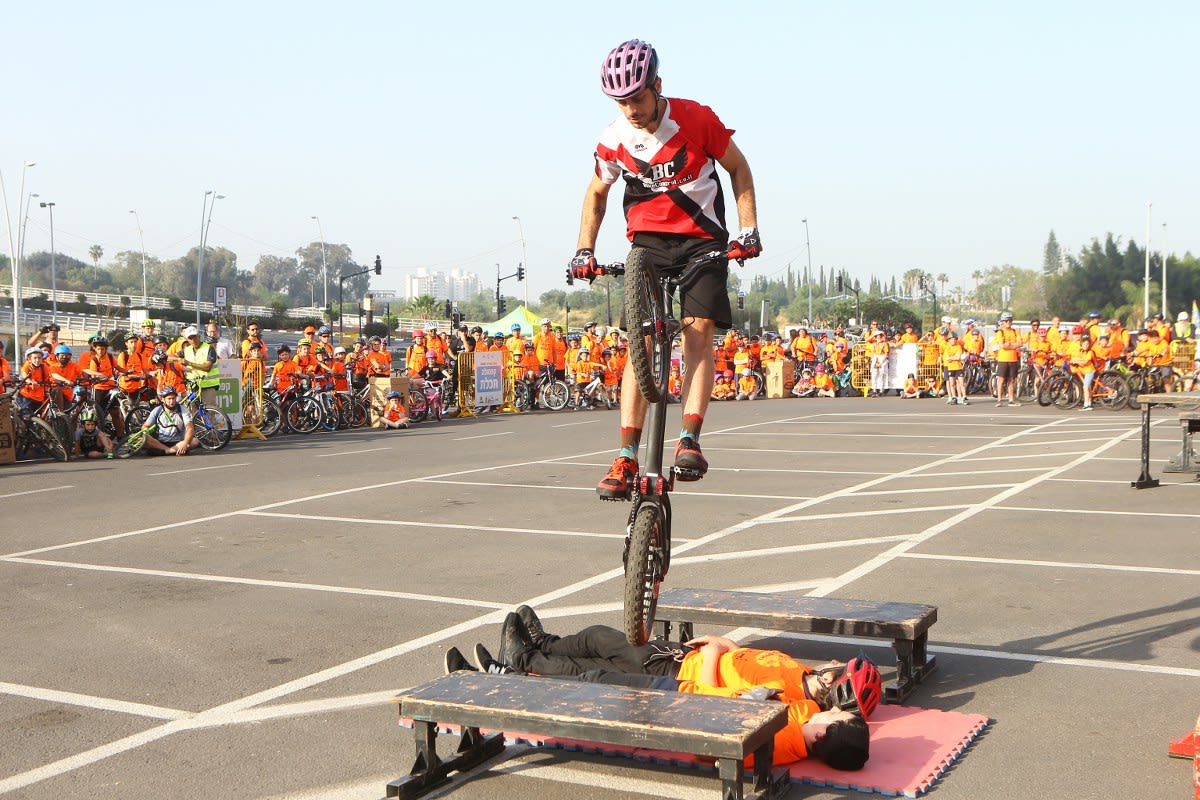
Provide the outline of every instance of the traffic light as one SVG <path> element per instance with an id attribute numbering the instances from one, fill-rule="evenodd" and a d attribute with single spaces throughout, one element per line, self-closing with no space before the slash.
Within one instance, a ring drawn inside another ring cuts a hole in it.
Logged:
<path id="1" fill-rule="evenodd" d="M 745 304 L 745 296 L 746 296 L 744 291 L 739 291 L 737 295 L 737 305 L 739 310 L 744 310 Z"/>
<path id="2" fill-rule="evenodd" d="M 452 304 L 451 300 L 447 299 L 444 306 L 444 316 L 447 318 L 451 318 L 452 314 Z"/>
<path id="3" fill-rule="evenodd" d="M 462 316 L 460 312 L 457 307 L 453 307 L 451 318 L 452 320 L 453 326 L 456 330 L 462 321 Z"/>
<path id="4" fill-rule="evenodd" d="M 525 270 L 523 266 L 519 264 L 517 271 L 517 277 L 518 281 L 523 281 L 525 274 Z"/>
<path id="5" fill-rule="evenodd" d="M 377 255 L 374 262 L 374 270 L 376 275 L 380 275 L 382 270 L 381 257 Z"/>
<path id="6" fill-rule="evenodd" d="M 497 300 L 497 312 L 498 316 L 503 316 L 506 312 L 506 300 L 504 296 L 500 295 Z"/>

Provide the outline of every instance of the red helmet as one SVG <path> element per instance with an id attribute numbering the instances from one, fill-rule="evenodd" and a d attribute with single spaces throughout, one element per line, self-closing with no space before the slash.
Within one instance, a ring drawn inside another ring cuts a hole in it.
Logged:
<path id="1" fill-rule="evenodd" d="M 834 706 L 867 719 L 879 704 L 882 696 L 882 682 L 878 667 L 861 651 L 860 654 L 847 663 L 843 675 L 831 686 L 831 701 Z"/>

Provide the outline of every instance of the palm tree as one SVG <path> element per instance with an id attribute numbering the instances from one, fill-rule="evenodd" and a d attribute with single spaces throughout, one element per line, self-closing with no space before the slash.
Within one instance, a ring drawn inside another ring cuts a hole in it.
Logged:
<path id="1" fill-rule="evenodd" d="M 408 304 L 407 311 L 415 317 L 426 320 L 438 314 L 439 302 L 433 295 L 421 295 L 411 299 Z"/>
<path id="2" fill-rule="evenodd" d="M 941 285 L 941 289 L 939 294 L 944 297 L 946 293 L 946 285 L 949 281 L 949 277 L 946 273 L 941 273 L 936 278 L 937 282 Z"/>
<path id="3" fill-rule="evenodd" d="M 923 271 L 917 268 L 907 270 L 904 274 L 902 279 L 904 290 L 904 295 L 911 298 L 915 294 L 914 290 L 924 273 Z"/>
<path id="4" fill-rule="evenodd" d="M 94 263 L 94 281 L 98 276 L 98 263 L 103 254 L 103 250 L 102 246 L 98 244 L 94 244 L 89 248 L 88 252 Z"/>

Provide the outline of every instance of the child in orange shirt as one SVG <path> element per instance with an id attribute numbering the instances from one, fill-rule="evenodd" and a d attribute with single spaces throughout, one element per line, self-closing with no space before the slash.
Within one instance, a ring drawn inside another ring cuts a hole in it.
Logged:
<path id="1" fill-rule="evenodd" d="M 836 396 L 836 389 L 832 378 L 828 373 L 824 365 L 818 365 L 813 380 L 813 385 L 816 390 L 816 396 L 832 398 Z"/>
<path id="2" fill-rule="evenodd" d="M 914 373 L 909 373 L 906 378 L 903 387 L 901 395 L 901 399 L 917 399 L 921 393 Z"/>
<path id="3" fill-rule="evenodd" d="M 742 369 L 741 374 L 737 382 L 737 392 L 735 396 L 735 400 L 754 400 L 757 394 L 758 385 L 754 379 L 751 369 L 747 367 Z"/>
<path id="4" fill-rule="evenodd" d="M 408 429 L 410 421 L 403 404 L 401 393 L 396 390 L 390 390 L 386 396 L 386 401 L 381 421 L 384 427 L 388 429 Z"/>

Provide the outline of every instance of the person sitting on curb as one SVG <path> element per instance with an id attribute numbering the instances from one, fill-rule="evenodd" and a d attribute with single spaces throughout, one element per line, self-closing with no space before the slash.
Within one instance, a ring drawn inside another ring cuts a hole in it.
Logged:
<path id="1" fill-rule="evenodd" d="M 401 392 L 391 389 L 386 396 L 386 401 L 381 418 L 382 425 L 388 429 L 405 429 L 409 427 L 410 420 L 403 404 Z"/>
<path id="2" fill-rule="evenodd" d="M 776 698 L 788 705 L 788 724 L 775 737 L 774 764 L 787 764 L 811 755 L 838 770 L 860 770 L 869 757 L 869 734 L 866 720 L 878 704 L 883 690 L 878 669 L 862 654 L 845 664 L 833 661 L 812 668 L 779 651 L 746 648 L 720 636 L 701 636 L 683 644 L 655 638 L 642 646 L 630 645 L 621 631 L 596 624 L 568 637 L 547 634 L 533 609 L 523 605 L 507 616 L 502 631 L 499 659 L 494 659 L 483 645 L 476 645 L 474 653 L 479 671 L 532 674 L 624 686 L 762 700 Z M 446 673 L 473 668 L 456 648 L 449 648 L 445 658 Z"/>
<path id="3" fill-rule="evenodd" d="M 192 414 L 187 407 L 179 405 L 177 389 L 170 384 L 160 387 L 159 393 L 161 404 L 153 409 L 141 429 L 156 427 L 154 434 L 146 436 L 145 445 L 147 451 L 153 454 L 166 454 L 183 456 L 200 444 L 195 434 Z"/>

